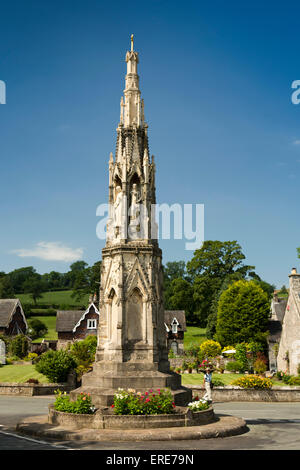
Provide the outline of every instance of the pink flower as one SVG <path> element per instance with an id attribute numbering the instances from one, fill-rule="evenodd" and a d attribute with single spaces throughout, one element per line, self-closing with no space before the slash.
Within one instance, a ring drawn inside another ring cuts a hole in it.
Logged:
<path id="1" fill-rule="evenodd" d="M 86 400 L 86 397 L 83 397 L 83 400 Z"/>
<path id="2" fill-rule="evenodd" d="M 151 393 L 154 391 L 151 389 L 148 391 Z"/>
<path id="3" fill-rule="evenodd" d="M 145 402 L 149 402 L 150 400 L 148 397 L 145 401 Z"/>
<path id="4" fill-rule="evenodd" d="M 149 395 L 148 394 L 148 392 L 145 392 L 145 396 Z"/>

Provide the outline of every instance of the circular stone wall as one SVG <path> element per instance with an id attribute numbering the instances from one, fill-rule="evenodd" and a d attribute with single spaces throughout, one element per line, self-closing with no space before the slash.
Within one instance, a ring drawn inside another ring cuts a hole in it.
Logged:
<path id="1" fill-rule="evenodd" d="M 197 426 L 207 424 L 214 422 L 216 419 L 212 406 L 207 410 L 195 412 L 183 407 L 178 407 L 174 414 L 158 415 L 116 415 L 103 413 L 103 410 L 97 410 L 93 415 L 76 414 L 61 412 L 54 409 L 53 405 L 49 405 L 49 409 L 48 422 L 51 424 L 71 427 L 75 429 L 82 429 L 86 428 L 95 429 L 139 429 L 162 428 L 167 428 L 193 426 Z"/>

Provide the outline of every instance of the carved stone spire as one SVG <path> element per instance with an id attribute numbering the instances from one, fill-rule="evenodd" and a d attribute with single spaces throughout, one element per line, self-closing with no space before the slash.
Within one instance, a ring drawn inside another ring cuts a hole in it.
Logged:
<path id="1" fill-rule="evenodd" d="M 127 73 L 125 79 L 124 101 L 122 96 L 120 107 L 121 107 L 120 114 L 120 126 L 128 127 L 133 126 L 140 127 L 144 125 L 144 113 L 143 104 L 141 98 L 141 93 L 139 89 L 139 77 L 137 71 L 137 65 L 139 61 L 138 57 L 138 53 L 133 50 L 133 34 L 131 37 L 131 50 L 126 52 Z"/>
<path id="2" fill-rule="evenodd" d="M 126 53 L 127 71 L 123 102 L 121 99 L 121 121 L 117 129 L 116 158 L 110 155 L 109 164 L 109 196 L 110 208 L 106 245 L 102 252 L 100 295 L 100 317 L 97 350 L 93 371 L 83 376 L 81 388 L 71 392 L 74 397 L 82 391 L 91 393 L 93 401 L 97 406 L 112 405 L 114 392 L 118 387 L 125 388 L 132 385 L 138 392 L 158 387 L 170 387 L 176 404 L 184 404 L 191 401 L 191 391 L 180 387 L 181 377 L 171 373 L 168 358 L 164 320 L 164 313 L 162 255 L 156 237 L 152 237 L 152 205 L 155 201 L 155 170 L 153 156 L 150 163 L 147 130 L 147 125 L 144 121 L 143 103 L 141 99 L 137 72 L 138 54 L 134 51 L 133 38 L 131 36 L 131 50 Z"/>

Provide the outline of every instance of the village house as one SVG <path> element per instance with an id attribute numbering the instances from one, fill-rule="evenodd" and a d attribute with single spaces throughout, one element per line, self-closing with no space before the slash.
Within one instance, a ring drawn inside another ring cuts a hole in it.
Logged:
<path id="1" fill-rule="evenodd" d="M 20 334 L 26 334 L 27 328 L 28 330 L 28 325 L 19 299 L 0 299 L 0 334 L 8 336 L 14 336 Z"/>
<path id="2" fill-rule="evenodd" d="M 67 348 L 67 345 L 79 340 L 83 340 L 87 335 L 97 335 L 97 331 L 100 315 L 100 313 L 94 303 L 91 303 L 86 311 L 81 310 L 63 311 L 58 311 L 56 321 L 56 330 L 58 334 L 57 349 Z M 186 324 L 185 311 L 176 310 L 178 311 L 165 311 L 165 321 L 166 335 L 168 350 L 168 352 L 171 348 L 175 355 L 179 355 L 183 353 L 183 345 L 184 333 L 186 330 Z"/>
<path id="3" fill-rule="evenodd" d="M 167 343 L 168 353 L 171 349 L 175 355 L 182 355 L 184 350 L 184 343 L 183 345 L 184 337 L 184 333 L 186 330 L 186 318 L 184 310 L 166 310 L 164 313 L 164 322 L 166 330 L 167 335 Z"/>
<path id="4" fill-rule="evenodd" d="M 85 339 L 86 336 L 91 335 L 97 335 L 97 331 L 100 314 L 94 303 L 92 301 L 86 311 L 72 310 L 74 311 L 57 311 L 56 326 L 56 330 L 58 334 L 57 349 L 66 348 L 68 344 L 71 344 L 76 341 Z"/>
<path id="5" fill-rule="evenodd" d="M 268 328 L 269 332 L 268 343 L 269 367 L 270 371 L 274 372 L 278 370 L 277 362 L 277 358 L 282 331 L 282 325 L 284 317 L 287 304 L 287 298 L 279 298 L 275 290 L 271 305 L 271 316 Z"/>
<path id="6" fill-rule="evenodd" d="M 286 371 L 290 374 L 297 375 L 300 364 L 300 275 L 294 267 L 289 275 L 290 285 L 289 294 L 282 323 L 282 331 L 280 339 L 277 361 L 278 370 Z"/>

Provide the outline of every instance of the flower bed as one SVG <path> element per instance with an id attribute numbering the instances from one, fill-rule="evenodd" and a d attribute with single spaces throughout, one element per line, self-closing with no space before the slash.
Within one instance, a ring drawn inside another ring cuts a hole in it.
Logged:
<path id="1" fill-rule="evenodd" d="M 193 401 L 188 404 L 188 408 L 194 412 L 201 411 L 203 411 L 209 409 L 209 405 L 207 401 L 203 399 L 199 399 L 198 395 L 197 397 L 195 397 Z"/>
<path id="2" fill-rule="evenodd" d="M 149 391 L 141 392 L 137 392 L 133 389 L 129 389 L 125 390 L 120 388 L 114 395 L 114 401 L 112 407 L 115 415 L 148 415 L 167 414 L 171 414 L 174 412 L 175 406 L 171 392 L 165 389 L 156 389 L 154 392 L 151 388 Z"/>
<path id="3" fill-rule="evenodd" d="M 240 387 L 248 389 L 250 388 L 259 389 L 271 389 L 273 384 L 272 385 L 272 381 L 268 378 L 261 377 L 256 375 L 249 375 L 240 378 L 232 382 L 232 385 L 240 386 Z"/>
<path id="4" fill-rule="evenodd" d="M 95 408 L 92 403 L 91 399 L 90 394 L 86 394 L 82 393 L 78 396 L 76 401 L 70 401 L 70 397 L 64 392 L 63 394 L 60 390 L 56 390 L 55 393 L 57 395 L 53 406 L 55 410 L 68 413 L 79 414 L 92 414 L 95 412 Z"/>
<path id="5" fill-rule="evenodd" d="M 65 426 L 74 429 L 122 429 L 127 430 L 140 429 L 153 429 L 195 426 L 205 425 L 214 422 L 216 419 L 212 406 L 205 410 L 197 410 L 193 411 L 186 407 L 176 407 L 174 413 L 170 414 L 136 415 L 119 415 L 111 414 L 109 408 L 98 409 L 94 414 L 79 414 L 57 411 L 51 403 L 49 407 L 48 423 L 58 426 Z"/>

